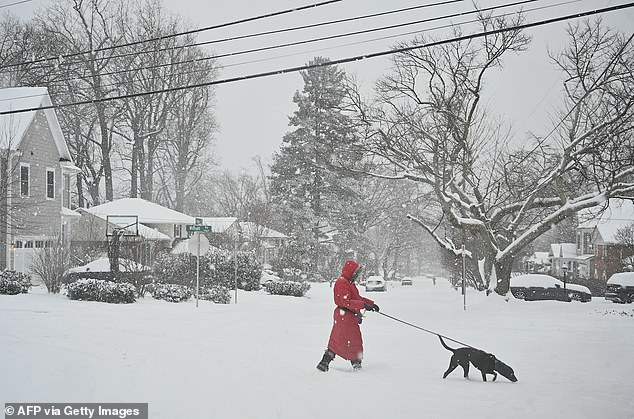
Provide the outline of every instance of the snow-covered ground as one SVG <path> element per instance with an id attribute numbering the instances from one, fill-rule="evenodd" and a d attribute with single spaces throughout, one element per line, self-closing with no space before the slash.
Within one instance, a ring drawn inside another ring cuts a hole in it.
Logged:
<path id="1" fill-rule="evenodd" d="M 239 292 L 237 305 L 217 305 L 208 302 L 172 304 L 147 297 L 129 305 L 71 301 L 61 295 L 48 295 L 39 287 L 25 295 L 0 297 L 0 406 L 7 402 L 148 402 L 151 418 L 290 418 L 515 418 L 634 418 L 634 306 L 618 305 L 596 297 L 591 303 L 527 302 L 468 292 L 466 312 L 461 295 L 441 279 L 435 287 L 429 279 L 420 277 L 410 287 L 391 282 L 386 293 L 361 293 L 376 300 L 383 312 L 493 353 L 514 368 L 519 381 L 514 384 L 500 376 L 496 382 L 482 382 L 478 369 L 471 369 L 471 380 L 464 380 L 460 367 L 443 380 L 451 353 L 441 347 L 437 337 L 375 313 L 368 313 L 362 326 L 365 343 L 364 370 L 354 373 L 349 363 L 339 358 L 332 362 L 330 371 L 324 374 L 315 369 L 328 340 L 333 306 L 329 284 L 315 284 L 305 298 L 274 296 L 261 292 Z"/>

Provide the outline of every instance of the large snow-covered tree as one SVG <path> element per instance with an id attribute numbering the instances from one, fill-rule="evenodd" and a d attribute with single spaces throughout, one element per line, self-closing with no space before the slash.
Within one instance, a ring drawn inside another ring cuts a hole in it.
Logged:
<path id="1" fill-rule="evenodd" d="M 295 93 L 293 100 L 298 108 L 289 119 L 289 125 L 294 129 L 285 135 L 280 151 L 275 154 L 271 172 L 270 188 L 272 201 L 276 204 L 281 228 L 295 236 L 304 236 L 303 242 L 308 243 L 308 270 L 315 271 L 320 270 L 320 242 L 326 238 L 322 236 L 332 214 L 350 203 L 353 197 L 347 186 L 347 179 L 331 168 L 350 166 L 357 157 L 350 146 L 356 139 L 351 121 L 342 108 L 345 95 L 344 82 L 344 72 L 335 66 L 323 65 L 329 60 L 318 57 L 308 64 L 312 67 L 301 73 L 304 81 L 304 89 Z"/>
<path id="2" fill-rule="evenodd" d="M 434 192 L 436 203 L 441 210 L 436 220 L 426 220 L 413 213 L 408 216 L 430 233 L 441 246 L 457 253 L 461 244 L 441 232 L 440 225 L 446 223 L 469 238 L 468 252 L 478 269 L 474 273 L 481 288 L 507 294 L 513 261 L 525 247 L 553 226 L 582 209 L 598 205 L 615 196 L 634 197 L 634 143 L 632 132 L 634 75 L 633 45 L 619 33 L 588 22 L 575 24 L 569 28 L 570 46 L 557 55 L 557 63 L 566 75 L 562 115 L 552 134 L 519 147 L 511 147 L 509 135 L 484 112 L 485 82 L 494 69 L 501 67 L 504 55 L 527 49 L 530 39 L 514 27 L 521 22 L 521 15 L 511 20 L 480 15 L 482 31 L 503 29 L 487 36 L 412 50 L 394 56 L 392 72 L 379 82 L 376 102 L 367 105 L 357 102 L 360 116 L 366 124 L 365 150 L 369 157 L 387 162 L 396 169 L 393 175 L 373 174 L 394 179 L 406 179 L 426 185 Z M 418 39 L 412 43 L 424 45 L 427 40 Z"/>

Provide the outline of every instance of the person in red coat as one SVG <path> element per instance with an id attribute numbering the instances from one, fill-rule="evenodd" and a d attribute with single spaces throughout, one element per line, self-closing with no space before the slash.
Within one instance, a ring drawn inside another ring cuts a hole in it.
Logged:
<path id="1" fill-rule="evenodd" d="M 360 296 L 358 289 L 354 283 L 361 271 L 361 267 L 355 260 L 347 260 L 342 270 L 341 276 L 336 281 L 334 287 L 334 300 L 336 307 L 333 314 L 334 322 L 331 332 L 327 349 L 317 367 L 321 371 L 328 372 L 329 364 L 337 355 L 350 361 L 355 371 L 361 369 L 361 361 L 363 357 L 363 344 L 361 332 L 359 327 L 362 309 L 379 312 L 379 307 L 372 300 Z"/>

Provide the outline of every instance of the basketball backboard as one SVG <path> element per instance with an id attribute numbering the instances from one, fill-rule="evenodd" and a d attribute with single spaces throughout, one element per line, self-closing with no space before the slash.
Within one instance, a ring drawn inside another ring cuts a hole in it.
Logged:
<path id="1" fill-rule="evenodd" d="M 138 216 L 134 215 L 107 215 L 106 232 L 106 236 L 111 237 L 117 232 L 123 232 L 123 236 L 138 236 Z"/>

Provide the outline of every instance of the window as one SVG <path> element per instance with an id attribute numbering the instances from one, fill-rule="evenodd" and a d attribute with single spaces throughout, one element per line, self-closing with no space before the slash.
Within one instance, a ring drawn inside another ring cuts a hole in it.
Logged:
<path id="1" fill-rule="evenodd" d="M 23 242 L 20 240 L 16 240 L 15 243 L 15 248 L 23 248 Z"/>
<path id="2" fill-rule="evenodd" d="M 35 243 L 35 248 L 44 248 L 44 244 L 46 243 L 42 240 L 36 240 Z"/>
<path id="3" fill-rule="evenodd" d="M 25 248 L 34 248 L 34 244 L 33 241 L 26 241 L 24 247 Z"/>
<path id="4" fill-rule="evenodd" d="M 30 188 L 30 169 L 29 165 L 25 164 L 21 164 L 20 169 L 20 196 L 29 196 Z"/>
<path id="5" fill-rule="evenodd" d="M 55 197 L 55 173 L 54 169 L 47 169 L 46 178 L 46 195 L 47 199 L 54 199 Z"/>
<path id="6" fill-rule="evenodd" d="M 175 224 L 174 227 L 174 237 L 177 238 L 182 237 L 182 225 L 179 225 Z"/>

